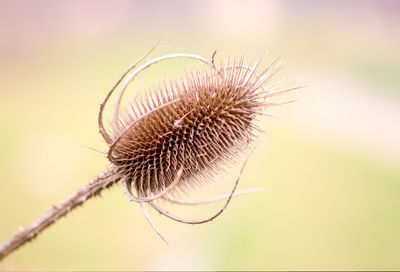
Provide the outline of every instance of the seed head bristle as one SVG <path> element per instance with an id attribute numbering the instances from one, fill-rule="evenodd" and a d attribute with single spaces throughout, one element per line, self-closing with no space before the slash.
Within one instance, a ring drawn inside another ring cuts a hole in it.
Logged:
<path id="1" fill-rule="evenodd" d="M 292 101 L 273 103 L 265 100 L 302 87 L 281 88 L 289 82 L 271 84 L 270 79 L 282 68 L 279 58 L 261 72 L 257 72 L 263 58 L 252 69 L 250 65 L 245 65 L 242 57 L 239 61 L 226 61 L 218 67 L 214 63 L 215 51 L 210 61 L 199 56 L 190 54 L 171 54 L 150 60 L 129 74 L 132 70 L 150 54 L 159 42 L 125 72 L 108 93 L 100 107 L 98 118 L 99 132 L 109 146 L 107 156 L 112 164 L 108 170 L 86 186 L 81 188 L 66 200 L 55 206 L 30 226 L 22 230 L 9 240 L 0 245 L 0 260 L 33 238 L 45 229 L 92 197 L 99 195 L 103 189 L 108 188 L 122 179 L 125 183 L 126 193 L 130 200 L 138 202 L 144 215 L 157 234 L 166 242 L 151 220 L 145 209 L 146 203 L 163 215 L 178 222 L 189 224 L 200 224 L 209 222 L 221 215 L 235 195 L 258 191 L 254 189 L 238 192 L 236 190 L 247 161 L 247 158 L 243 164 L 230 194 L 201 201 L 182 201 L 170 196 L 169 193 L 187 188 L 193 188 L 237 159 L 239 155 L 249 149 L 257 139 L 256 132 L 258 128 L 255 121 L 259 115 L 265 114 L 263 110 L 270 106 L 281 105 Z M 119 110 L 122 97 L 128 85 L 141 72 L 156 63 L 169 59 L 183 57 L 203 62 L 208 68 L 190 70 L 178 80 L 164 81 L 164 85 L 156 86 L 144 95 L 136 97 L 124 112 Z M 225 200 L 225 204 L 213 215 L 201 220 L 187 219 L 173 215 L 156 204 L 155 199 L 181 205 L 200 205 Z M 122 82 L 122 86 L 116 101 L 110 134 L 105 128 L 103 122 L 104 109 L 114 91 Z M 136 197 L 132 191 L 133 187 L 136 191 Z"/>
<path id="2" fill-rule="evenodd" d="M 166 81 L 134 99 L 127 110 L 118 113 L 118 119 L 114 120 L 113 129 L 110 138 L 111 145 L 109 158 L 116 167 L 118 171 L 135 189 L 139 196 L 150 196 L 164 190 L 173 183 L 180 168 L 184 169 L 179 182 L 173 189 L 181 189 L 200 183 L 218 173 L 233 162 L 255 142 L 257 128 L 255 120 L 268 105 L 265 101 L 265 96 L 269 95 L 263 88 L 263 80 L 268 79 L 280 68 L 277 60 L 259 75 L 256 70 L 261 65 L 261 60 L 256 64 L 256 68 L 252 69 L 245 65 L 243 58 L 230 62 L 226 62 L 217 67 L 213 63 L 206 67 L 192 69 L 176 80 Z"/>

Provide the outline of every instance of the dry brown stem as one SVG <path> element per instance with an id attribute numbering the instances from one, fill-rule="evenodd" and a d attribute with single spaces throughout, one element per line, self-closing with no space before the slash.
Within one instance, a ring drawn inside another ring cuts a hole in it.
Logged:
<path id="1" fill-rule="evenodd" d="M 85 186 L 78 189 L 76 193 L 75 193 L 65 200 L 57 205 L 54 206 L 41 217 L 28 227 L 20 231 L 9 240 L 0 245 L 0 261 L 21 246 L 30 241 L 51 225 L 58 221 L 61 217 L 65 216 L 76 208 L 95 196 L 100 195 L 103 189 L 111 187 L 114 184 L 120 179 L 120 176 L 116 175 L 114 169 L 110 168 L 108 171 L 99 175 L 91 182 Z"/>

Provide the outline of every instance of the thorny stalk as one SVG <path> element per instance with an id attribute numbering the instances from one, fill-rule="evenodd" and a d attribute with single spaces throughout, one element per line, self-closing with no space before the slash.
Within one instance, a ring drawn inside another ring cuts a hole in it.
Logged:
<path id="1" fill-rule="evenodd" d="M 49 209 L 45 214 L 29 226 L 15 234 L 12 238 L 0 245 L 0 260 L 1 260 L 14 251 L 26 243 L 32 240 L 43 231 L 59 220 L 60 218 L 65 216 L 88 200 L 95 196 L 100 195 L 103 190 L 110 187 L 120 180 L 120 176 L 116 174 L 114 168 L 109 168 L 108 171 L 99 175 L 91 182 L 85 186 L 78 189 L 76 193 L 75 193 L 65 200 Z"/>

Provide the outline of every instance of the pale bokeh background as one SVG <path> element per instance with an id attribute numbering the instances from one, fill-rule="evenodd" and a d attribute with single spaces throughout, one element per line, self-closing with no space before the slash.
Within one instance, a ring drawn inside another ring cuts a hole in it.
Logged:
<path id="1" fill-rule="evenodd" d="M 121 187 L 113 188 L 60 221 L 32 243 L 15 252 L 0 264 L 1 270 L 152 270 L 175 269 L 219 270 L 238 269 L 306 270 L 310 269 L 381 270 L 400 269 L 400 2 L 395 0 L 373 1 L 302 1 L 11 1 L 0 1 L 0 218 L 0 241 L 5 240 L 20 227 L 29 224 L 49 207 L 63 199 L 104 169 L 108 162 L 102 155 L 82 146 L 87 145 L 104 151 L 106 147 L 97 131 L 97 113 L 99 105 L 106 93 L 126 68 L 162 36 L 161 44 L 152 56 L 176 52 L 196 53 L 208 57 L 218 48 L 217 58 L 245 55 L 256 60 L 269 44 L 269 61 L 280 55 L 288 63 L 280 76 L 289 78 L 301 76 L 310 87 L 285 97 L 300 98 L 299 102 L 270 110 L 272 114 L 280 116 L 283 120 L 265 119 L 262 125 L 269 133 L 250 160 L 241 181 L 241 188 L 264 187 L 266 192 L 236 198 L 221 217 L 209 224 L 198 226 L 181 225 L 151 212 L 152 218 L 169 241 L 168 247 L 155 234 L 143 217 L 139 208 L 128 201 Z M 237 167 L 204 189 L 204 194 L 211 195 L 229 190 L 238 172 Z M 172 62 L 146 77 L 150 84 L 166 74 L 181 71 L 180 63 Z M 177 210 L 189 217 L 209 216 L 221 203 L 197 209 Z"/>

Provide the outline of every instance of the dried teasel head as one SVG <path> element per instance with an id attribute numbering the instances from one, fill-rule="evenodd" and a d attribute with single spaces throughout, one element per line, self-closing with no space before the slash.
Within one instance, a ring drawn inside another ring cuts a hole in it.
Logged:
<path id="1" fill-rule="evenodd" d="M 283 83 L 275 84 L 271 83 L 271 79 L 281 67 L 279 59 L 262 69 L 262 58 L 253 66 L 245 64 L 243 58 L 226 62 L 216 67 L 214 61 L 215 51 L 210 61 L 197 55 L 187 54 L 175 54 L 167 55 L 148 61 L 133 71 L 131 71 L 153 51 L 154 47 L 129 68 L 109 92 L 100 107 L 98 119 L 100 133 L 110 148 L 107 155 L 112 165 L 108 171 L 100 175 L 86 186 L 81 188 L 67 199 L 52 208 L 30 226 L 21 230 L 9 240 L 0 245 L 0 260 L 33 238 L 74 209 L 120 180 L 125 183 L 126 192 L 131 201 L 138 202 L 146 218 L 160 237 L 165 240 L 155 227 L 147 214 L 144 204 L 147 204 L 169 218 L 183 223 L 198 224 L 211 221 L 223 212 L 233 196 L 254 191 L 248 190 L 235 193 L 245 162 L 230 194 L 202 201 L 183 201 L 175 198 L 177 194 L 172 194 L 189 188 L 197 188 L 200 183 L 214 174 L 219 174 L 223 168 L 237 160 L 239 155 L 251 149 L 257 137 L 256 133 L 259 129 L 256 124 L 257 119 L 268 107 L 290 102 L 276 103 L 268 102 L 269 98 L 301 87 L 287 88 Z M 188 58 L 202 62 L 203 66 L 188 71 L 177 80 L 167 82 L 163 85 L 155 87 L 145 95 L 137 96 L 126 109 L 120 111 L 121 101 L 127 87 L 141 72 L 159 62 L 176 58 Z M 174 216 L 157 204 L 163 201 L 184 205 L 197 205 L 218 201 L 224 199 L 225 203 L 219 211 L 210 217 L 202 220 L 189 220 Z M 110 131 L 106 130 L 103 124 L 103 111 L 114 91 L 124 79 L 114 110 L 114 116 Z"/>
<path id="2" fill-rule="evenodd" d="M 173 216 L 154 203 L 154 200 L 166 200 L 176 203 L 185 203 L 168 197 L 169 193 L 192 187 L 220 172 L 224 167 L 237 160 L 239 155 L 249 150 L 257 137 L 255 132 L 259 130 L 256 124 L 256 118 L 265 113 L 265 108 L 283 103 L 268 102 L 267 98 L 293 90 L 300 87 L 283 89 L 281 85 L 271 84 L 271 79 L 283 64 L 277 59 L 268 66 L 261 69 L 262 57 L 254 67 L 245 64 L 243 58 L 226 62 L 218 66 L 214 63 L 214 53 L 210 61 L 200 56 L 189 54 L 173 54 L 160 57 L 147 62 L 128 75 L 140 62 L 152 52 L 153 48 L 130 68 L 110 91 L 101 105 L 99 116 L 100 132 L 109 146 L 108 158 L 124 181 L 130 199 L 140 203 L 143 209 L 143 203 L 147 203 L 163 214 L 175 220 L 186 223 L 203 223 L 211 220 L 221 213 L 229 202 L 236 188 L 238 178 L 231 194 L 226 196 L 227 200 L 224 207 L 214 216 L 203 220 L 187 220 Z M 128 85 L 144 70 L 159 62 L 175 58 L 189 58 L 204 63 L 197 69 L 188 71 L 179 78 L 156 87 L 133 100 L 127 110 L 120 111 L 121 99 Z M 126 76 L 115 106 L 111 132 L 107 132 L 103 124 L 103 110 L 113 92 Z M 149 219 L 144 209 L 145 216 Z"/>

